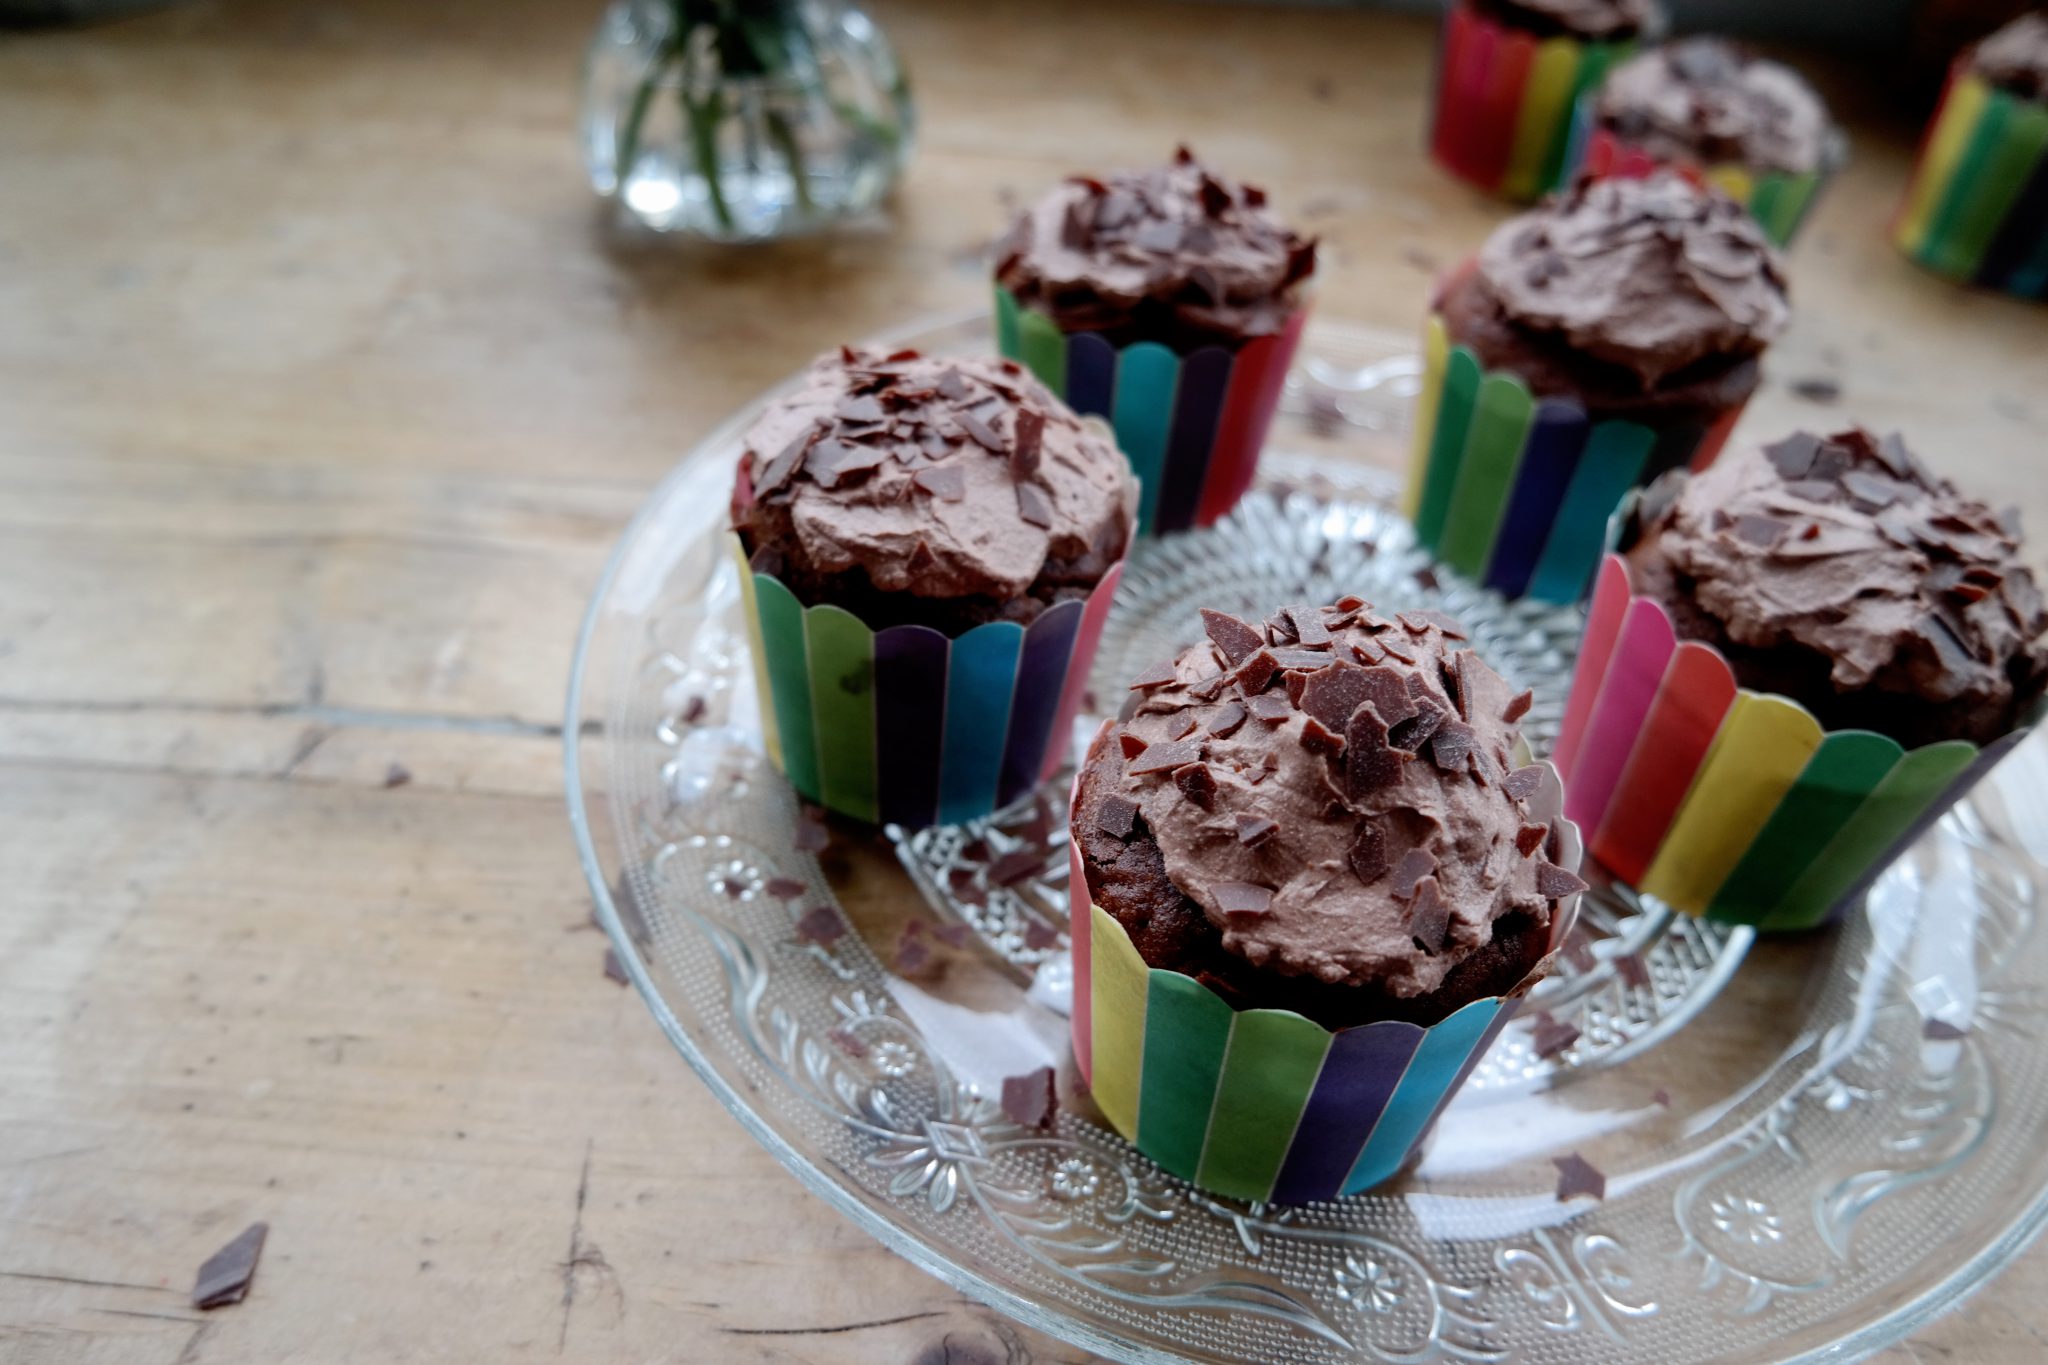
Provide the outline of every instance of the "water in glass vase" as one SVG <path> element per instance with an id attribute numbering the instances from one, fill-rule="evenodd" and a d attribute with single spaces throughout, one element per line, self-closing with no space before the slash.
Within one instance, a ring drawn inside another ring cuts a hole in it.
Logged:
<path id="1" fill-rule="evenodd" d="M 910 154 L 914 119 L 907 84 L 886 38 L 865 12 L 844 0 L 615 0 L 600 25 L 588 54 L 582 118 L 583 154 L 594 189 L 617 202 L 622 214 L 656 230 L 690 233 L 721 241 L 758 240 L 807 232 L 876 208 Z"/>

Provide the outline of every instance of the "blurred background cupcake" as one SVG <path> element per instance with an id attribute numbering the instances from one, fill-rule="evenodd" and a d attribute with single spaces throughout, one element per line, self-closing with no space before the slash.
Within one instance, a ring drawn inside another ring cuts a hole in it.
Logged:
<path id="1" fill-rule="evenodd" d="M 1562 795 L 1554 769 L 1524 765 L 1517 724 L 1531 706 L 1467 647 L 1457 623 L 1433 611 L 1382 618 L 1356 597 L 1323 607 L 1287 606 L 1262 625 L 1204 610 L 1208 639 L 1133 681 L 1127 720 L 1102 727 L 1077 779 L 1072 817 L 1076 1054 L 1099 1107 L 1115 1127 L 1167 1170 L 1227 1196 L 1295 1203 L 1357 1192 L 1394 1176 L 1534 982 L 1567 931 L 1580 889 L 1578 833 L 1559 816 Z"/>
<path id="2" fill-rule="evenodd" d="M 768 409 L 746 435 L 731 511 L 768 751 L 802 795 L 844 815 L 912 827 L 984 816 L 1031 790 L 1059 762 L 1131 533 L 1132 486 L 1124 462 L 1105 433 L 1078 418 L 1013 362 L 846 349 L 817 360 L 800 388 Z"/>
<path id="3" fill-rule="evenodd" d="M 1894 239 L 1902 252 L 1937 274 L 2030 298 L 2048 298 L 2048 14 L 2037 12 L 2020 17 L 1957 59 L 1894 226 Z"/>
<path id="4" fill-rule="evenodd" d="M 1786 245 L 1806 219 L 1824 183 L 1842 159 L 1843 143 L 1816 91 L 1793 70 L 1717 37 L 1691 37 L 1657 47 L 1619 63 L 1579 105 L 1566 176 L 1642 175 L 1663 164 L 1698 175 L 1747 207 L 1776 244 Z"/>
<path id="5" fill-rule="evenodd" d="M 1555 760 L 1568 779 L 1567 812 L 1584 827 L 1592 854 L 1619 878 L 1685 911 L 1770 928 L 1810 928 L 1842 908 L 2033 725 L 2048 678 L 2048 612 L 2023 555 L 2017 523 L 1930 474 L 1900 438 L 1851 429 L 1823 438 L 1801 432 L 1764 448 L 1732 452 L 1700 475 L 1677 474 L 1646 491 L 1597 587 Z"/>
<path id="6" fill-rule="evenodd" d="M 1141 487 L 1139 530 L 1160 533 L 1211 524 L 1231 508 L 1248 487 L 1306 317 L 1306 292 L 1316 265 L 1316 243 L 1289 230 L 1269 211 L 1264 191 L 1223 178 L 1200 164 L 1184 147 L 1167 167 L 1070 178 L 1019 217 L 1002 246 L 995 274 L 998 342 L 1003 355 L 1023 363 L 1076 410 L 1108 419 Z"/>
<path id="7" fill-rule="evenodd" d="M 1753 218 L 1737 203 L 1670 170 L 1642 178 L 1593 181 L 1503 224 L 1439 292 L 1425 338 L 1425 370 L 1405 505 L 1421 544 L 1449 567 L 1504 594 L 1570 603 L 1583 595 L 1605 544 L 1607 520 L 1626 492 L 1671 468 L 1710 463 L 1760 379 L 1759 358 L 1790 315 L 1778 256 Z"/>
<path id="8" fill-rule="evenodd" d="M 1600 84 L 1608 70 L 1632 53 L 1640 39 L 1658 37 L 1666 21 L 1659 0 L 1450 0 L 1441 39 L 1430 138 L 1431 154 L 1444 169 L 1489 193 L 1523 203 L 1562 184 L 1576 103 Z"/>

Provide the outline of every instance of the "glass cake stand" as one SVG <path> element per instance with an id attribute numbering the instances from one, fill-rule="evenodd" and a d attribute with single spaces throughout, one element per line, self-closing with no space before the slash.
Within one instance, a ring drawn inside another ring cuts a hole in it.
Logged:
<path id="1" fill-rule="evenodd" d="M 1407 1177 L 1362 1197 L 1292 1208 L 1209 1196 L 1151 1165 L 1101 1121 L 1076 1083 L 1067 1043 L 1066 868 L 1060 783 L 985 822 L 908 834 L 837 825 L 823 854 L 801 851 L 795 794 L 762 754 L 738 584 L 719 541 L 740 434 L 772 392 L 707 437 L 658 488 L 614 552 L 578 639 L 565 725 L 570 816 L 601 919 L 657 1022 L 711 1091 L 809 1188 L 918 1266 L 1029 1324 L 1118 1361 L 1674 1362 L 1854 1359 L 1908 1334 L 2012 1261 L 2048 1218 L 2048 939 L 2036 930 L 2048 764 L 2039 739 L 2023 745 L 1830 931 L 1771 939 L 1682 917 L 1614 887 L 1595 891 L 1554 976 L 1476 1070 Z M 1554 734 L 1580 622 L 1576 610 L 1503 601 L 1430 566 L 1391 504 L 1419 364 L 1406 340 L 1326 322 L 1310 326 L 1255 492 L 1218 528 L 1140 545 L 1128 565 L 1092 680 L 1100 698 L 1188 639 L 1198 604 L 1248 610 L 1357 592 L 1390 611 L 1435 605 L 1460 617 L 1496 668 L 1543 699 L 1524 724 L 1539 757 Z M 1049 1130 L 1020 1129 L 997 1104 L 1003 1078 L 1054 1065 L 1065 1102 Z M 938 322 L 887 339 L 933 352 L 989 352 L 987 319 Z M 1576 1152 L 1606 1176 L 1605 1198 L 1558 1201 L 1556 1160 Z M 940 971 L 894 972 L 910 924 L 926 928 Z M 853 932 L 800 940 L 796 920 L 815 905 L 835 905 Z"/>

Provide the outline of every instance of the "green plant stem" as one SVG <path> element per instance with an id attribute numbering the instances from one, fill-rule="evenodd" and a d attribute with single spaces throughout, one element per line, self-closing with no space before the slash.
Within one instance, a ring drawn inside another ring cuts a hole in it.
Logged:
<path id="1" fill-rule="evenodd" d="M 675 59 L 678 49 L 672 37 L 658 49 L 651 61 L 648 73 L 636 88 L 625 118 L 615 139 L 614 154 L 614 174 L 618 193 L 622 192 L 639 156 L 645 121 L 662 76 Z"/>
<path id="2" fill-rule="evenodd" d="M 803 158 L 793 129 L 782 112 L 771 107 L 764 113 L 768 133 L 787 163 L 798 205 L 808 215 L 813 209 Z"/>
<path id="3" fill-rule="evenodd" d="M 735 225 L 722 185 L 716 145 L 718 126 L 723 116 L 723 90 L 715 82 L 708 97 L 700 103 L 692 99 L 686 84 L 679 93 L 688 126 L 697 168 L 705 184 L 712 213 L 720 228 L 730 233 Z"/>

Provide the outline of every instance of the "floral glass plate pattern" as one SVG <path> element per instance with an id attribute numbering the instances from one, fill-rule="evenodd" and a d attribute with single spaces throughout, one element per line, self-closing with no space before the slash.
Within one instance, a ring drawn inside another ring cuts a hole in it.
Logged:
<path id="1" fill-rule="evenodd" d="M 1294 1209 L 1211 1198 L 1150 1165 L 1094 1116 L 1067 1057 L 1064 867 L 1056 792 L 971 827 L 878 835 L 836 825 L 830 849 L 806 853 L 794 794 L 761 754 L 738 588 L 718 541 L 739 438 L 758 401 L 704 441 L 660 487 L 619 545 L 576 650 L 566 730 L 570 813 L 600 915 L 659 1024 L 714 1094 L 810 1188 L 914 1263 L 1022 1320 L 1115 1360 L 1497 1362 L 1833 1360 L 1856 1358 L 1912 1331 L 2010 1261 L 2048 1218 L 2048 1049 L 2042 1049 L 2048 940 L 2037 928 L 2048 754 L 2030 741 L 1875 887 L 1864 910 L 1824 934 L 1756 941 L 1611 891 L 1593 897 L 1560 971 L 1457 1097 L 1410 1175 L 1367 1196 Z M 1578 623 L 1574 612 L 1500 601 L 1429 569 L 1389 505 L 1417 363 L 1404 340 L 1312 324 L 1256 492 L 1218 529 L 1141 546 L 1130 563 L 1094 677 L 1099 696 L 1184 640 L 1196 604 L 1253 607 L 1352 590 L 1393 608 L 1437 604 L 1460 616 L 1501 671 L 1549 698 L 1528 723 L 1539 754 L 1553 731 Z M 1063 1107 L 1045 1130 L 1019 1128 L 996 1103 L 1004 1077 L 1058 1067 Z M 889 339 L 930 350 L 990 351 L 986 319 L 963 319 Z M 1576 1153 L 1605 1176 L 1605 1197 L 1558 1200 L 1559 1160 Z M 798 933 L 807 910 L 836 910 L 847 931 Z M 940 969 L 909 971 L 906 938 Z"/>

